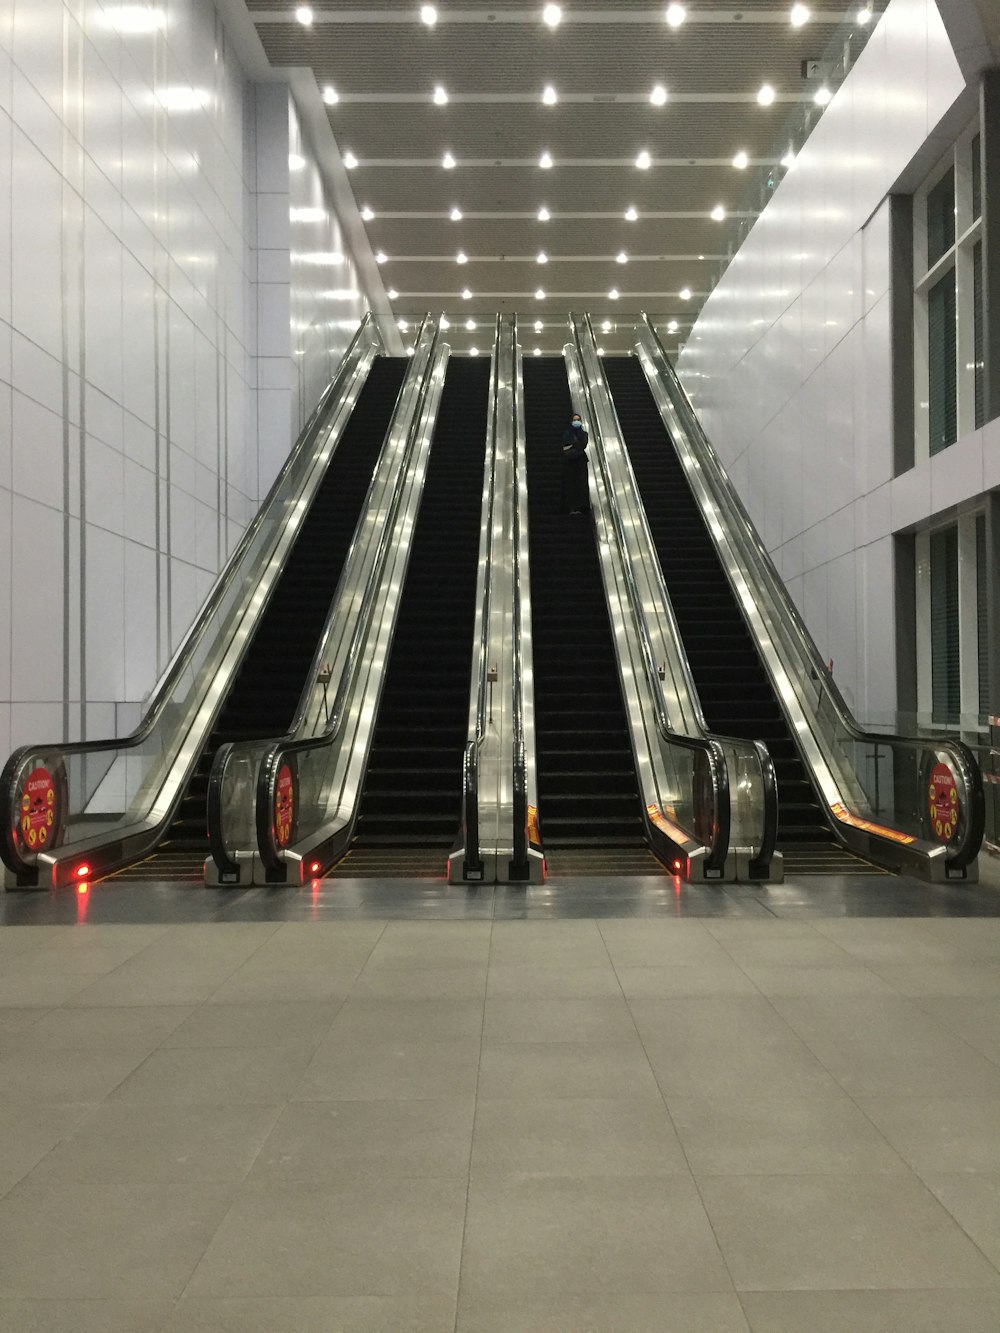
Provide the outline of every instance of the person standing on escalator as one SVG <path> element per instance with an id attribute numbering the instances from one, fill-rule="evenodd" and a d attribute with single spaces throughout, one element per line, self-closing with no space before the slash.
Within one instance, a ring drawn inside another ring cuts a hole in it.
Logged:
<path id="1" fill-rule="evenodd" d="M 561 513 L 574 515 L 583 514 L 589 510 L 589 472 L 586 454 L 588 437 L 579 414 L 574 413 L 569 427 L 562 438 Z"/>

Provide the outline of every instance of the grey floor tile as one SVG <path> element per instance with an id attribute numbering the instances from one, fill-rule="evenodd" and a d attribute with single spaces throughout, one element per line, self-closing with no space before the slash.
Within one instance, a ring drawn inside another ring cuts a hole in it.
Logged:
<path id="1" fill-rule="evenodd" d="M 722 1293 L 671 1293 L 667 1294 L 563 1295 L 524 1301 L 515 1293 L 497 1300 L 460 1300 L 457 1333 L 567 1333 L 688 1333 L 747 1333 L 748 1327 L 737 1295 Z"/>
<path id="2" fill-rule="evenodd" d="M 91 1109 L 88 1105 L 67 1104 L 63 1105 L 48 1105 L 33 1103 L 27 1112 L 24 1105 L 0 1105 L 0 1195 L 4 1194 L 31 1171 L 59 1142 L 85 1119 Z"/>
<path id="3" fill-rule="evenodd" d="M 279 1115 L 277 1106 L 231 1105 L 134 1105 L 110 1101 L 97 1107 L 50 1152 L 36 1170 L 35 1176 L 71 1183 L 137 1183 L 153 1185 L 211 1182 L 239 1183 L 249 1170 Z"/>
<path id="4" fill-rule="evenodd" d="M 218 1184 L 159 1185 L 69 1184 L 62 1180 L 27 1179 L 0 1200 L 0 1297 L 12 1298 L 127 1300 L 178 1298 L 231 1203 L 232 1187 Z"/>
<path id="5" fill-rule="evenodd" d="M 93 984 L 93 978 L 85 974 L 65 974 L 59 971 L 51 971 L 36 974 L 27 970 L 16 976 L 6 976 L 0 969 L 0 1007 L 45 1008 L 64 1004 L 85 991 Z"/>
<path id="6" fill-rule="evenodd" d="M 629 1042 L 521 1043 L 484 1043 L 478 1096 L 480 1100 L 509 1099 L 592 1098 L 657 1096 L 657 1086 L 645 1054 L 638 1039 Z"/>
<path id="7" fill-rule="evenodd" d="M 185 1294 L 193 1297 L 367 1295 L 454 1299 L 456 1295 L 467 1187 L 463 1180 L 389 1180 L 370 1177 L 362 1181 L 341 1181 L 281 1188 L 247 1188 L 241 1193 L 214 1237 Z"/>
<path id="8" fill-rule="evenodd" d="M 449 1298 L 434 1299 L 374 1297 L 302 1297 L 239 1299 L 181 1299 L 165 1325 L 164 1333 L 452 1333 L 455 1301 Z"/>
<path id="9" fill-rule="evenodd" d="M 433 968 L 482 964 L 488 962 L 491 927 L 490 921 L 476 922 L 454 921 L 450 922 L 402 921 L 388 921 L 383 934 L 369 956 L 367 970 L 396 967 L 408 969 Z"/>
<path id="10" fill-rule="evenodd" d="M 614 971 L 609 962 L 601 966 L 552 966 L 517 964 L 491 964 L 487 982 L 487 996 L 491 998 L 532 998 L 537 1000 L 587 998 L 620 998 L 621 989 Z"/>
<path id="11" fill-rule="evenodd" d="M 342 965 L 336 968 L 307 971 L 302 968 L 291 967 L 286 972 L 265 964 L 259 964 L 255 958 L 226 978 L 204 998 L 214 1005 L 316 1004 L 342 1002 L 351 992 L 360 970 L 360 964 Z"/>
<path id="12" fill-rule="evenodd" d="M 461 999 L 392 999 L 356 998 L 352 996 L 342 1006 L 331 1026 L 329 1036 L 331 1042 L 367 1041 L 373 1043 L 416 1041 L 441 1041 L 480 1037 L 482 1030 L 483 1004 Z"/>
<path id="13" fill-rule="evenodd" d="M 713 1039 L 703 1035 L 696 1038 L 684 1033 L 662 1029 L 657 1037 L 646 1036 L 643 1044 L 659 1085 L 666 1097 L 703 1096 L 718 1098 L 826 1097 L 839 1091 L 836 1081 L 810 1050 L 792 1035 L 786 1040 L 776 1039 L 756 1044 L 720 1032 Z"/>
<path id="14" fill-rule="evenodd" d="M 949 1174 L 928 1172 L 923 1178 L 933 1193 L 964 1230 L 995 1265 L 1000 1269 L 1000 1174 L 972 1173 Z"/>
<path id="15" fill-rule="evenodd" d="M 538 1099 L 481 1101 L 477 1107 L 472 1160 L 473 1178 L 520 1176 L 632 1176 L 641 1178 L 687 1172 L 687 1165 L 671 1121 L 661 1099 L 626 1100 L 621 1098 L 559 1099 Z"/>
<path id="16" fill-rule="evenodd" d="M 985 1333 L 994 1333 L 1000 1326 L 1000 1290 L 922 1290 L 918 1291 L 831 1291 L 743 1293 L 741 1298 L 754 1333 L 898 1333 Z"/>
<path id="17" fill-rule="evenodd" d="M 29 1047 L 39 1050 L 58 1051 L 102 1051 L 109 1054 L 146 1055 L 170 1037 L 184 1020 L 195 1012 L 194 1005 L 180 1006 L 148 1006 L 101 1008 L 60 1008 L 49 1011 L 11 1044 L 22 1049 Z"/>
<path id="18" fill-rule="evenodd" d="M 755 985 L 741 968 L 723 956 L 723 962 L 691 965 L 647 966 L 615 965 L 621 989 L 628 1000 L 681 998 L 711 996 L 744 996 L 758 994 Z"/>
<path id="19" fill-rule="evenodd" d="M 852 957 L 835 942 L 815 933 L 807 936 L 773 936 L 763 933 L 753 938 L 723 937 L 719 942 L 736 963 L 746 968 L 788 966 L 802 967 L 817 966 L 844 966 L 850 963 Z"/>
<path id="20" fill-rule="evenodd" d="M 1000 1063 L 1000 998 L 960 997 L 921 997 L 918 1001 L 920 1008 L 948 1030 L 956 1034 L 975 1049 L 996 1063 Z"/>
<path id="21" fill-rule="evenodd" d="M 937 938 L 922 920 L 894 919 L 849 918 L 840 920 L 826 919 L 814 921 L 816 930 L 856 959 L 870 965 L 900 963 L 904 964 L 961 962 L 966 956 L 958 946 L 943 938 Z"/>
<path id="22" fill-rule="evenodd" d="M 0 1048 L 7 1039 L 15 1038 L 35 1024 L 43 1017 L 53 1011 L 47 1005 L 37 1007 L 14 1007 L 0 1008 Z"/>
<path id="23" fill-rule="evenodd" d="M 410 1178 L 463 1177 L 468 1174 L 472 1135 L 474 1103 L 470 1098 L 461 1100 L 351 1101 L 297 1103 L 284 1108 L 255 1164 L 250 1180 L 272 1184 L 375 1177 Z"/>
<path id="24" fill-rule="evenodd" d="M 797 1041 L 795 1034 L 767 999 L 758 994 L 744 997 L 728 996 L 685 997 L 661 1000 L 630 1000 L 629 1005 L 638 1030 L 644 1040 L 660 1041 L 674 1037 L 683 1042 L 720 1041 L 764 1046 L 776 1042 Z"/>
<path id="25" fill-rule="evenodd" d="M 600 930 L 615 968 L 633 967 L 698 966 L 722 965 L 730 961 L 725 951 L 700 922 L 682 921 L 615 920 L 600 923 Z"/>
<path id="26" fill-rule="evenodd" d="M 831 996 L 892 995 L 893 987 L 873 970 L 859 965 L 799 965 L 795 964 L 767 965 L 747 963 L 746 975 L 761 993 L 769 997 L 798 996 Z"/>
<path id="27" fill-rule="evenodd" d="M 327 1033 L 340 1007 L 340 1001 L 306 1003 L 238 1004 L 204 1004 L 173 1030 L 164 1043 L 166 1047 L 232 1047 L 255 1046 L 264 1047 L 290 1045 L 304 1046 L 318 1044 Z"/>
<path id="28" fill-rule="evenodd" d="M 593 919 L 578 922 L 566 921 L 545 922 L 529 921 L 496 922 L 493 929 L 490 953 L 490 965 L 515 965 L 539 967 L 600 967 L 608 964 L 608 951 Z"/>
<path id="29" fill-rule="evenodd" d="M 544 1178 L 473 1182 L 471 1186 L 462 1271 L 462 1302 L 572 1294 L 731 1290 L 730 1281 L 694 1185 L 687 1176 L 676 1175 L 644 1181 L 631 1178 Z"/>
<path id="30" fill-rule="evenodd" d="M 314 1052 L 313 1046 L 220 1048 L 206 1047 L 160 1048 L 115 1090 L 114 1099 L 126 1103 L 151 1105 L 168 1104 L 238 1105 L 247 1104 L 271 1105 L 285 1102 L 305 1071 Z"/>
<path id="31" fill-rule="evenodd" d="M 620 997 L 616 999 L 553 999 L 541 1004 L 534 999 L 502 998 L 489 999 L 486 1006 L 483 1034 L 485 1040 L 495 1042 L 551 1042 L 634 1040 L 635 1026 L 626 1001 Z"/>
<path id="32" fill-rule="evenodd" d="M 141 1048 L 124 1052 L 85 1049 L 52 1051 L 44 1048 L 19 1048 L 0 1051 L 0 1102 L 26 1104 L 96 1102 L 107 1096 L 127 1078 L 146 1057 Z"/>
<path id="33" fill-rule="evenodd" d="M 667 1105 L 694 1174 L 821 1174 L 905 1172 L 905 1164 L 847 1096 L 837 1093 L 822 1098 L 744 1098 L 714 1097 L 668 1098 Z"/>
<path id="34" fill-rule="evenodd" d="M 1000 966 L 977 962 L 966 961 L 955 963 L 876 964 L 878 975 L 897 993 L 910 997 L 933 996 L 971 996 L 1000 997 Z"/>
<path id="35" fill-rule="evenodd" d="M 318 1050 L 293 1094 L 293 1101 L 468 1099 L 475 1096 L 480 1060 L 480 1044 L 478 1040 L 432 1042 L 424 1041 L 373 1044 L 363 1040 L 346 1043 L 325 1042 Z"/>
<path id="36" fill-rule="evenodd" d="M 981 917 L 970 919 L 938 917 L 932 920 L 924 920 L 920 922 L 923 934 L 936 944 L 957 949 L 966 958 L 995 965 L 1000 957 L 1000 919 L 990 919 Z M 989 888 L 978 892 L 990 893 Z"/>
<path id="37" fill-rule="evenodd" d="M 174 1305 L 172 1300 L 150 1301 L 65 1300 L 0 1300 L 0 1326 L 8 1333 L 163 1333 Z"/>
<path id="38" fill-rule="evenodd" d="M 1000 1172 L 1000 1097 L 985 1098 L 932 1097 L 918 1098 L 858 1098 L 859 1106 L 906 1161 L 921 1175 L 933 1172 Z"/>
<path id="39" fill-rule="evenodd" d="M 378 967 L 364 970 L 357 979 L 351 993 L 352 998 L 399 999 L 446 999 L 469 1000 L 482 1003 L 486 987 L 487 967 L 486 962 L 433 968 Z"/>
<path id="40" fill-rule="evenodd" d="M 910 1175 L 885 1174 L 864 1176 L 800 1175 L 701 1177 L 700 1192 L 737 1290 L 987 1287 L 1000 1282 L 1000 1276 L 920 1181 Z"/>
<path id="41" fill-rule="evenodd" d="M 173 966 L 168 961 L 149 965 L 140 958 L 131 959 L 113 972 L 88 983 L 81 988 L 75 987 L 73 992 L 63 1003 L 87 1007 L 135 1006 L 142 1005 L 168 1006 L 198 1004 L 208 999 L 239 966 L 239 962 L 227 959 Z"/>

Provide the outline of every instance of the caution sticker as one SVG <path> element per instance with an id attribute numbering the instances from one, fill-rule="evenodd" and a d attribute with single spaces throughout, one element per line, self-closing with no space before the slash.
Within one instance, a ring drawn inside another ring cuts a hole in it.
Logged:
<path id="1" fill-rule="evenodd" d="M 52 843 L 58 824 L 58 797 L 54 778 L 50 771 L 42 766 L 30 772 L 23 786 L 19 803 L 19 835 L 23 850 L 35 852 L 43 850 Z"/>
<path id="2" fill-rule="evenodd" d="M 276 845 L 283 850 L 291 840 L 294 823 L 296 795 L 295 788 L 295 779 L 291 766 L 286 763 L 280 768 L 275 790 L 274 813 L 274 833 Z"/>
<path id="3" fill-rule="evenodd" d="M 953 772 L 947 764 L 942 762 L 935 765 L 931 772 L 928 789 L 928 805 L 932 830 L 935 838 L 942 843 L 950 842 L 958 827 L 960 808 L 957 786 Z"/>

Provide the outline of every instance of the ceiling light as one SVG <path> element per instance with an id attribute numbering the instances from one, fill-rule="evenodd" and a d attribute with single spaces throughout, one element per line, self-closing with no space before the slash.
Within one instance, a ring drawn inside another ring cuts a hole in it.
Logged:
<path id="1" fill-rule="evenodd" d="M 466 330 L 472 331 L 476 329 L 476 324 L 474 320 L 468 319 L 465 324 Z"/>
<path id="2" fill-rule="evenodd" d="M 868 24 L 873 16 L 873 12 L 870 6 L 866 6 L 861 8 L 858 12 L 856 21 L 859 25 L 864 26 Z"/>
<path id="3" fill-rule="evenodd" d="M 760 105 L 765 106 L 771 105 L 775 102 L 776 96 L 776 91 L 772 85 L 766 83 L 762 85 L 757 94 L 757 100 Z"/>
<path id="4" fill-rule="evenodd" d="M 663 85 L 657 84 L 652 89 L 649 100 L 653 106 L 663 106 L 667 100 L 667 91 Z"/>
<path id="5" fill-rule="evenodd" d="M 300 155 L 294 153 L 289 155 L 288 162 L 290 171 L 298 171 L 304 169 L 306 165 L 306 159 Z"/>
<path id="6" fill-rule="evenodd" d="M 388 299 L 391 301 L 397 300 L 399 295 L 398 291 L 393 288 L 390 288 L 387 293 Z"/>
<path id="7" fill-rule="evenodd" d="M 602 346 L 598 346 L 596 350 L 599 357 L 604 355 L 604 349 Z"/>
<path id="8" fill-rule="evenodd" d="M 625 251 L 620 251 L 616 257 L 616 262 L 621 265 L 625 265 L 628 261 L 628 257 Z"/>
<path id="9" fill-rule="evenodd" d="M 446 330 L 450 328 L 450 323 L 446 317 L 442 315 L 439 322 L 439 326 L 441 330 Z"/>
<path id="10" fill-rule="evenodd" d="M 793 27 L 802 27 L 809 21 L 811 14 L 808 6 L 802 3 L 796 3 L 792 5 L 790 13 L 790 21 Z"/>
<path id="11" fill-rule="evenodd" d="M 605 320 L 602 325 L 602 331 L 606 333 L 611 331 L 612 326 L 610 320 Z"/>
<path id="12" fill-rule="evenodd" d="M 310 26 L 313 21 L 313 10 L 308 6 L 298 6 L 295 11 L 295 17 L 299 23 L 305 26 Z"/>
<path id="13" fill-rule="evenodd" d="M 553 86 L 549 85 L 544 88 L 542 99 L 544 105 L 555 105 L 558 100 L 557 93 Z"/>
<path id="14" fill-rule="evenodd" d="M 544 289 L 538 288 L 534 294 L 536 300 L 544 300 L 546 295 Z"/>
<path id="15" fill-rule="evenodd" d="M 717 222 L 725 221 L 726 213 L 724 206 L 720 203 L 713 208 L 710 215 L 712 219 Z"/>
<path id="16" fill-rule="evenodd" d="M 786 153 L 780 160 L 780 164 L 787 169 L 792 167 L 795 161 L 795 155 L 793 150 L 789 149 Z"/>
<path id="17" fill-rule="evenodd" d="M 537 216 L 538 220 L 542 222 L 547 222 L 551 216 L 550 211 L 543 205 L 539 210 Z"/>
<path id="18" fill-rule="evenodd" d="M 747 168 L 749 161 L 747 151 L 741 150 L 734 156 L 732 163 L 733 167 L 742 171 Z"/>
<path id="19" fill-rule="evenodd" d="M 534 329 L 537 333 L 543 331 L 544 326 L 542 320 L 537 320 L 534 325 Z"/>
<path id="20" fill-rule="evenodd" d="M 347 151 L 343 157 L 343 164 L 347 170 L 352 170 L 358 166 L 358 160 L 352 151 Z"/>
<path id="21" fill-rule="evenodd" d="M 380 265 L 386 263 L 389 257 L 381 250 L 375 254 L 375 262 Z"/>
<path id="22" fill-rule="evenodd" d="M 185 86 L 163 88 L 156 93 L 157 99 L 167 112 L 177 112 L 196 111 L 206 106 L 210 100 L 210 96 L 207 91 Z"/>
<path id="23" fill-rule="evenodd" d="M 638 214 L 637 209 L 633 206 L 626 209 L 624 216 L 626 220 L 635 222 L 638 218 Z"/>
<path id="24" fill-rule="evenodd" d="M 668 332 L 676 332 L 678 328 L 678 322 L 675 320 L 671 320 L 667 326 Z"/>
<path id="25" fill-rule="evenodd" d="M 562 15 L 561 7 L 557 4 L 551 3 L 544 5 L 542 13 L 542 17 L 545 24 L 553 29 L 558 26 L 561 21 Z"/>
<path id="26" fill-rule="evenodd" d="M 406 349 L 407 356 L 413 356 L 415 349 L 413 345 L 409 345 Z"/>
<path id="27" fill-rule="evenodd" d="M 328 105 L 336 105 L 339 101 L 339 95 L 336 90 L 332 85 L 326 85 L 323 90 L 323 100 Z"/>
<path id="28" fill-rule="evenodd" d="M 364 221 L 369 221 L 374 220 L 375 215 L 372 209 L 368 206 L 364 206 L 361 211 L 361 216 Z"/>
<path id="29" fill-rule="evenodd" d="M 679 292 L 680 299 L 687 301 L 691 299 L 692 293 L 689 288 L 685 287 Z"/>
<path id="30" fill-rule="evenodd" d="M 479 349 L 474 346 L 469 348 L 469 356 L 479 356 Z"/>
<path id="31" fill-rule="evenodd" d="M 420 13 L 420 19 L 427 27 L 433 27 L 437 20 L 437 11 L 434 5 L 426 4 L 421 6 Z"/>
<path id="32" fill-rule="evenodd" d="M 132 4 L 125 4 L 107 8 L 101 21 L 104 26 L 123 34 L 144 34 L 153 32 L 166 26 L 166 14 L 162 8 L 149 9 L 146 5 Z"/>
<path id="33" fill-rule="evenodd" d="M 407 331 L 408 327 L 408 322 L 404 319 L 399 319 L 397 322 L 397 326 L 399 330 L 403 332 Z"/>
<path id="34" fill-rule="evenodd" d="M 454 206 L 450 212 L 450 220 L 457 222 L 462 220 L 463 216 L 461 209 L 457 206 Z"/>
<path id="35" fill-rule="evenodd" d="M 618 300 L 620 295 L 617 288 L 613 288 L 608 292 L 609 299 L 614 300 Z"/>
<path id="36" fill-rule="evenodd" d="M 541 155 L 539 161 L 539 167 L 543 169 L 551 169 L 553 162 L 551 155 L 548 151 L 544 151 Z"/>
<path id="37" fill-rule="evenodd" d="M 462 295 L 462 299 L 467 300 L 471 299 L 472 293 L 470 289 L 464 288 L 461 294 Z"/>
<path id="38" fill-rule="evenodd" d="M 434 91 L 433 96 L 433 100 L 436 105 L 446 105 L 449 99 L 446 91 L 442 85 L 436 85 Z"/>
<path id="39" fill-rule="evenodd" d="M 459 251 L 456 256 L 456 262 L 460 265 L 465 265 L 468 261 L 466 254 L 462 251 Z"/>
<path id="40" fill-rule="evenodd" d="M 325 222 L 328 218 L 328 213 L 321 207 L 302 207 L 300 208 L 291 208 L 289 212 L 290 221 L 295 222 L 310 223 Z"/>
<path id="41" fill-rule="evenodd" d="M 678 3 L 672 3 L 668 5 L 665 15 L 665 19 L 669 26 L 676 29 L 682 25 L 686 18 L 686 10 L 684 6 Z"/>
<path id="42" fill-rule="evenodd" d="M 442 161 L 442 165 L 444 169 L 453 169 L 456 164 L 453 156 L 450 151 L 446 151 L 443 156 Z"/>
<path id="43" fill-rule="evenodd" d="M 538 346 L 533 349 L 533 356 L 541 356 L 541 350 Z"/>
<path id="44" fill-rule="evenodd" d="M 547 264 L 548 260 L 547 254 L 543 251 L 537 255 L 536 260 L 537 264 Z"/>
<path id="45" fill-rule="evenodd" d="M 825 84 L 817 89 L 814 95 L 814 102 L 820 106 L 825 106 L 829 104 L 833 96 L 832 92 Z"/>
<path id="46" fill-rule="evenodd" d="M 637 157 L 635 164 L 638 169 L 643 170 L 647 170 L 651 164 L 651 156 L 647 150 L 641 150 Z"/>

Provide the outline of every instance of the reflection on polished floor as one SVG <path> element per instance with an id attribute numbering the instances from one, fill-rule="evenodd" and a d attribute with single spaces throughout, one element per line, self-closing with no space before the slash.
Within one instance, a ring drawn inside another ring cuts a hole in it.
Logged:
<path id="1" fill-rule="evenodd" d="M 161 1331 L 468 1333 L 676 1333 L 993 1330 L 1000 1326 L 1000 899 L 989 889 L 934 889 L 903 880 L 794 882 L 768 890 L 678 888 L 671 881 L 553 882 L 533 890 L 456 892 L 441 882 L 330 882 L 295 894 L 98 886 L 80 895 L 6 895 L 0 935 L 0 1325 L 4 1330 Z"/>

